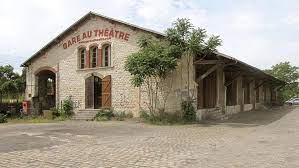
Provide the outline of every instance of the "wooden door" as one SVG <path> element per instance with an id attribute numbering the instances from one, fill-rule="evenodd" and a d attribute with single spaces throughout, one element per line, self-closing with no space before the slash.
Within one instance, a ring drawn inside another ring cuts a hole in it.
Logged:
<path id="1" fill-rule="evenodd" d="M 105 77 L 102 80 L 102 107 L 105 108 L 110 108 L 111 106 L 111 75 L 109 75 Z"/>
<path id="2" fill-rule="evenodd" d="M 86 110 L 88 108 L 94 108 L 94 76 L 92 76 L 88 78 L 85 81 L 85 106 Z"/>
<path id="3" fill-rule="evenodd" d="M 101 78 L 95 76 L 94 79 L 94 108 L 96 109 L 100 109 L 98 108 L 102 107 L 102 82 Z"/>

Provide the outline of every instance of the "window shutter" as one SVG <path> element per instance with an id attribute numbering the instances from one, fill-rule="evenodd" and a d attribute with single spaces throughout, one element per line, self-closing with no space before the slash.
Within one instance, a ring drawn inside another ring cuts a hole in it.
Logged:
<path id="1" fill-rule="evenodd" d="M 97 58 L 98 61 L 97 66 L 100 67 L 102 66 L 102 49 L 99 48 L 98 51 L 98 60 Z"/>
<path id="2" fill-rule="evenodd" d="M 102 80 L 102 105 L 104 108 L 108 108 L 111 107 L 111 75 L 109 75 L 105 77 Z"/>
<path id="3" fill-rule="evenodd" d="M 86 55 L 85 60 L 86 58 L 85 64 L 86 62 L 85 67 L 86 68 L 90 68 L 90 51 L 88 50 L 86 50 Z"/>

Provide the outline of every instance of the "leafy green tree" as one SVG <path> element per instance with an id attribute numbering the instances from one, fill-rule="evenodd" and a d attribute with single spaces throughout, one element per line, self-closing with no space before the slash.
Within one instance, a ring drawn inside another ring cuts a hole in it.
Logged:
<path id="1" fill-rule="evenodd" d="M 290 62 L 282 62 L 280 63 L 275 65 L 270 68 L 272 69 L 269 69 L 265 70 L 265 72 L 277 78 L 286 82 L 286 85 L 282 88 L 279 91 L 279 97 L 284 101 L 285 101 L 293 97 L 298 96 L 299 92 L 299 87 L 298 83 L 299 77 L 299 67 L 290 65 Z"/>
<path id="2" fill-rule="evenodd" d="M 0 66 L 0 91 L 1 101 L 3 96 L 3 95 L 10 96 L 18 96 L 24 92 L 25 88 L 25 74 L 23 70 L 23 74 L 20 76 L 18 73 L 14 72 L 14 68 L 10 65 L 3 65 L 5 66 Z"/>
<path id="3" fill-rule="evenodd" d="M 191 74 L 190 69 L 193 63 L 192 60 L 197 56 L 203 56 L 211 54 L 216 51 L 216 48 L 222 43 L 218 36 L 208 36 L 205 29 L 195 28 L 188 19 L 178 19 L 173 23 L 173 27 L 166 30 L 166 38 L 161 40 L 156 39 L 150 36 L 146 36 L 139 39 L 138 43 L 141 50 L 129 56 L 126 62 L 125 69 L 132 74 L 132 84 L 137 87 L 141 87 L 144 83 L 147 87 L 149 99 L 149 109 L 151 113 L 155 112 L 157 108 L 158 91 L 160 90 L 162 81 L 165 79 L 168 74 L 176 68 L 178 60 L 179 60 L 183 57 L 187 57 L 188 89 L 188 99 L 191 103 L 190 88 L 190 78 Z M 165 107 L 165 101 L 164 102 L 164 109 Z"/>
<path id="4" fill-rule="evenodd" d="M 211 54 L 216 51 L 216 48 L 221 45 L 222 40 L 218 37 L 220 36 L 215 36 L 213 35 L 209 37 L 207 34 L 206 30 L 201 28 L 195 28 L 189 19 L 183 19 L 185 18 L 181 19 L 177 19 L 173 24 L 173 27 L 167 29 L 166 32 L 167 39 L 170 43 L 170 44 L 175 51 L 174 53 L 179 53 L 181 54 L 177 54 L 182 57 L 186 57 L 187 61 L 187 84 L 188 96 L 188 100 L 191 100 L 190 91 L 190 75 L 191 77 L 190 66 L 191 68 L 193 63 L 192 61 L 195 57 L 200 56 L 205 56 Z"/>
<path id="5" fill-rule="evenodd" d="M 131 80 L 134 87 L 139 87 L 145 84 L 148 93 L 149 105 L 148 103 L 150 113 L 153 114 L 156 112 L 157 108 L 159 90 L 161 89 L 161 81 L 166 78 L 167 74 L 176 68 L 178 55 L 173 48 L 169 46 L 167 42 L 159 40 L 151 36 L 144 36 L 139 39 L 138 43 L 140 50 L 136 53 L 131 54 L 127 59 L 125 63 L 125 70 L 129 72 L 132 76 Z"/>

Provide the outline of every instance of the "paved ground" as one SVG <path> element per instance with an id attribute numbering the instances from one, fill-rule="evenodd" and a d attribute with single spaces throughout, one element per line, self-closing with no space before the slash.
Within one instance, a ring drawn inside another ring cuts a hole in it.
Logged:
<path id="1" fill-rule="evenodd" d="M 0 125 L 0 167 L 121 167 L 214 167 L 225 167 L 229 168 L 234 167 L 268 167 L 270 168 L 281 167 L 299 168 L 299 108 L 295 109 L 290 109 L 269 111 L 249 112 L 242 113 L 228 121 L 220 123 L 210 123 L 194 125 L 180 126 L 153 126 L 132 122 L 69 122 L 46 124 L 5 124 Z"/>

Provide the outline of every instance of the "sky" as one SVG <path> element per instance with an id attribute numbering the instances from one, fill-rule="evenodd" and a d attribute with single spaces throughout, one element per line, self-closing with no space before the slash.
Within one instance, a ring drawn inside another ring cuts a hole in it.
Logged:
<path id="1" fill-rule="evenodd" d="M 282 61 L 289 61 L 294 65 L 299 66 L 299 0 L 158 0 L 87 0 L 1 0 L 0 11 L 0 65 L 11 64 L 17 71 L 21 70 L 20 65 L 42 47 L 83 16 L 90 11 L 94 12 L 158 31 L 163 32 L 178 18 L 188 18 L 197 27 L 205 28 L 209 34 L 219 35 L 223 41 L 222 45 L 217 49 L 221 52 L 236 58 L 261 69 L 266 69 Z"/>

